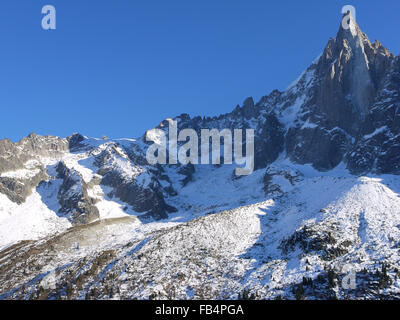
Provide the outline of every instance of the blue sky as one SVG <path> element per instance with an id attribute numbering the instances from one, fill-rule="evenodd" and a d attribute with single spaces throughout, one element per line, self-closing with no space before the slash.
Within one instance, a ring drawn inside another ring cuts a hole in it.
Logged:
<path id="1" fill-rule="evenodd" d="M 304 1 L 286 0 L 274 1 L 268 0 L 169 0 L 96 0 L 2 0 L 0 6 L 0 106 L 1 110 L 0 137 L 16 141 L 30 133 L 58 135 L 64 137 L 76 131 L 89 136 L 136 137 L 166 118 L 185 113 L 192 115 L 216 115 L 230 111 L 247 97 L 252 95 L 256 100 L 276 88 L 283 90 L 321 53 L 329 38 L 335 36 L 339 27 L 342 5 L 351 4 L 357 8 L 357 21 L 372 40 L 378 39 L 395 54 L 400 54 L 399 29 L 400 0 L 371 1 L 311 0 Z M 47 4 L 54 5 L 57 11 L 57 30 L 45 31 L 41 28 L 41 7 Z"/>

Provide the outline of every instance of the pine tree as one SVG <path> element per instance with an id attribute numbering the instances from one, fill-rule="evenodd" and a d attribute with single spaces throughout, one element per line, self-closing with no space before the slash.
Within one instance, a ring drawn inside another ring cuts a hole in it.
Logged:
<path id="1" fill-rule="evenodd" d="M 336 275 L 335 273 L 331 268 L 328 272 L 328 281 L 329 285 L 331 288 L 335 287 L 336 283 L 335 284 Z"/>
<path id="2" fill-rule="evenodd" d="M 303 284 L 300 284 L 297 288 L 295 296 L 296 296 L 296 300 L 303 300 L 304 296 L 304 289 Z"/>

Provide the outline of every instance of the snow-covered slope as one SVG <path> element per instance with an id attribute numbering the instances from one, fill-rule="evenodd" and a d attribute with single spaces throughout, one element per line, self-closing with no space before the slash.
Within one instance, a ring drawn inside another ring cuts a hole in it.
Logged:
<path id="1" fill-rule="evenodd" d="M 143 224 L 138 220 L 114 219 L 71 229 L 61 236 L 51 237 L 39 242 L 31 242 L 15 246 L 0 255 L 1 266 L 7 273 L 1 272 L 3 287 L 3 298 L 34 298 L 44 294 L 49 298 L 61 297 L 78 298 L 172 298 L 176 299 L 229 298 L 234 299 L 247 291 L 259 298 L 299 298 L 298 287 L 302 285 L 302 296 L 319 299 L 356 297 L 398 297 L 400 290 L 400 284 L 397 280 L 400 257 L 398 252 L 400 233 L 400 201 L 398 193 L 400 185 L 396 176 L 366 177 L 343 176 L 338 172 L 316 177 L 307 168 L 295 167 L 296 171 L 302 174 L 301 180 L 282 196 L 220 213 L 209 215 L 184 223 L 170 223 L 158 222 Z M 346 266 L 357 274 L 357 289 L 348 291 L 342 288 L 341 281 L 349 272 Z M 390 282 L 385 282 L 381 274 L 383 264 Z M 56 285 L 52 288 L 46 285 L 49 274 Z M 35 257 L 31 256 L 26 262 L 23 257 L 34 251 L 38 253 Z M 10 279 L 3 278 L 10 272 L 17 276 Z M 69 274 L 77 274 L 75 280 L 68 279 Z M 20 287 L 24 284 L 23 293 Z"/>

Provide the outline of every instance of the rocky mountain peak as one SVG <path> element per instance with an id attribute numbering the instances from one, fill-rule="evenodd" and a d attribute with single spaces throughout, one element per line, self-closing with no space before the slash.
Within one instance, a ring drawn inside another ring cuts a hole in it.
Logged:
<path id="1" fill-rule="evenodd" d="M 360 129 L 360 123 L 364 120 L 375 100 L 377 93 L 382 87 L 382 80 L 390 67 L 395 57 L 378 41 L 372 44 L 367 36 L 360 28 L 350 13 L 342 18 L 336 38 L 329 40 L 315 68 L 314 77 L 318 80 L 310 94 L 320 116 L 324 116 L 329 128 L 339 127 L 352 135 L 357 133 Z M 346 28 L 346 19 L 348 19 L 348 28 Z"/>
<path id="2" fill-rule="evenodd" d="M 364 172 L 372 170 L 393 172 L 394 168 L 384 158 L 390 154 L 385 151 L 379 152 L 382 142 L 391 136 L 395 136 L 399 130 L 397 116 L 399 89 L 399 67 L 398 58 L 392 54 L 378 41 L 371 43 L 368 37 L 361 29 L 353 17 L 348 14 L 342 18 L 337 36 L 329 40 L 323 52 L 285 92 L 279 98 L 277 104 L 278 108 L 272 107 L 273 110 L 277 110 L 278 118 L 286 127 L 285 141 L 286 155 L 294 162 L 304 164 L 311 163 L 316 169 L 324 171 L 330 170 L 344 161 L 348 167 L 352 172 Z M 378 143 L 374 132 L 381 132 L 382 141 Z M 368 147 L 360 147 L 367 144 L 364 139 L 368 139 Z M 390 133 L 383 129 L 391 127 Z M 348 29 L 343 21 L 348 21 Z M 388 141 L 387 146 L 392 145 L 392 141 Z M 382 157 L 382 164 L 378 159 Z"/>

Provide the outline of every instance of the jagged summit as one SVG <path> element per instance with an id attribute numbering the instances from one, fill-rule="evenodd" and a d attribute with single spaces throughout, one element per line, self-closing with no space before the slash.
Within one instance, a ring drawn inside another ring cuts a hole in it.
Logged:
<path id="1" fill-rule="evenodd" d="M 332 64 L 331 73 L 331 79 L 343 84 L 343 89 L 344 97 L 350 100 L 354 109 L 362 119 L 367 114 L 376 94 L 383 76 L 387 68 L 395 57 L 378 41 L 372 45 L 367 35 L 361 29 L 350 13 L 344 16 L 335 41 L 330 41 L 325 51 L 325 55 L 326 61 Z M 346 21 L 349 21 L 348 28 L 343 27 L 347 25 Z"/>
<path id="2" fill-rule="evenodd" d="M 285 138 L 286 153 L 292 161 L 302 163 L 312 163 L 315 168 L 325 171 L 333 168 L 341 162 L 346 163 L 349 169 L 355 172 L 366 170 L 386 171 L 387 162 L 381 166 L 372 160 L 373 156 L 367 161 L 364 156 L 353 150 L 362 140 L 384 125 L 382 121 L 386 113 L 387 121 L 392 120 L 398 106 L 399 83 L 398 78 L 399 60 L 377 41 L 372 44 L 351 16 L 349 28 L 345 29 L 341 24 L 336 38 L 330 38 L 322 54 L 281 97 L 276 109 L 277 116 L 288 128 Z M 392 126 L 392 135 L 399 130 L 396 119 L 396 128 Z M 376 156 L 380 157 L 386 154 L 377 152 Z M 376 146 L 375 151 L 383 146 Z M 355 160 L 356 154 L 359 158 Z"/>

